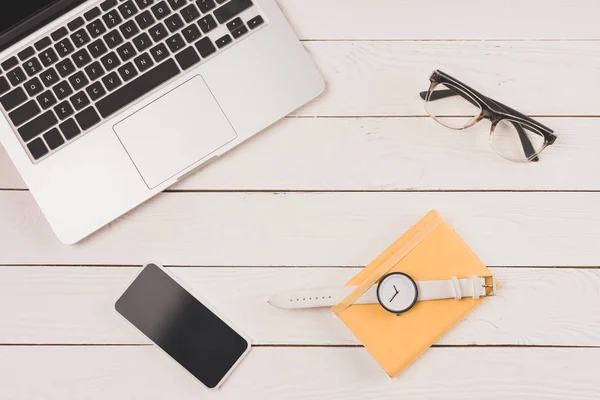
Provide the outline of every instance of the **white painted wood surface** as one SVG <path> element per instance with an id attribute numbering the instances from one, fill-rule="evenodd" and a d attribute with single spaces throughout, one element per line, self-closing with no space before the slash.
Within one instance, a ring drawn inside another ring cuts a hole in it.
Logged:
<path id="1" fill-rule="evenodd" d="M 492 399 L 598 399 L 600 388 L 596 365 L 600 354 L 600 185 L 600 137 L 600 34 L 597 26 L 600 4 L 595 0 L 497 0 L 491 5 L 474 0 L 277 0 L 328 82 L 326 94 L 201 172 L 75 246 L 64 246 L 55 238 L 4 151 L 0 147 L 0 399 L 256 399 L 463 399 L 477 396 Z M 430 209 L 438 209 L 503 283 L 499 296 L 484 303 L 397 378 L 390 380 L 340 321 L 327 310 L 280 311 L 265 302 L 276 290 L 342 284 Z M 171 265 L 174 273 L 211 301 L 259 344 L 219 393 L 208 393 L 113 312 L 113 303 L 144 262 L 151 260 Z M 514 164 L 495 156 L 486 140 L 489 127 L 485 122 L 465 132 L 448 131 L 426 117 L 417 92 L 427 89 L 429 73 L 438 67 L 485 93 L 554 127 L 560 140 L 544 152 L 539 163 Z"/>

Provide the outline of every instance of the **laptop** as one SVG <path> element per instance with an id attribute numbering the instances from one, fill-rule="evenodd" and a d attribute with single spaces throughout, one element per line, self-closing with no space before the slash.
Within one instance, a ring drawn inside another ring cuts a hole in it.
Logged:
<path id="1" fill-rule="evenodd" d="M 0 142 L 12 160 L 59 239 L 66 244 L 75 243 L 179 181 L 316 97 L 324 90 L 324 82 L 274 0 L 21 0 L 0 7 Z"/>

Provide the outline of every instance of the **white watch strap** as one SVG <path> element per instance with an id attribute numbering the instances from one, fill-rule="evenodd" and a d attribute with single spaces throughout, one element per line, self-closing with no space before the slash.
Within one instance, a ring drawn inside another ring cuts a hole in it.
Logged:
<path id="1" fill-rule="evenodd" d="M 455 299 L 459 300 L 466 297 L 470 297 L 476 299 L 486 296 L 486 288 L 485 278 L 474 276 L 470 278 L 458 279 L 455 276 L 448 280 L 416 281 L 418 292 L 418 301 L 422 301 L 448 299 Z M 309 289 L 280 294 L 275 296 L 269 300 L 270 304 L 276 307 L 284 309 L 292 309 L 326 307 L 331 307 L 336 305 L 348 296 L 357 287 L 353 287 Z M 377 304 L 377 284 L 366 291 L 354 304 Z"/>

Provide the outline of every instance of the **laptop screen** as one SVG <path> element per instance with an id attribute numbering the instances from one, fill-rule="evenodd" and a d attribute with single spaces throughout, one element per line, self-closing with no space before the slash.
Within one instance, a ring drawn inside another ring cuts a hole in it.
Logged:
<path id="1" fill-rule="evenodd" d="M 0 7 L 5 9 L 0 12 L 0 35 L 1 35 L 13 27 L 37 13 L 53 3 L 54 3 L 58 0 L 19 0 L 11 2 L 10 6 Z"/>

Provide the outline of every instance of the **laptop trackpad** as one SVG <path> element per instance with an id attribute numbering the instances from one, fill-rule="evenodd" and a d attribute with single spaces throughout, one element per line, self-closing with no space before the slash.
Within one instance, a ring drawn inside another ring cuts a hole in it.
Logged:
<path id="1" fill-rule="evenodd" d="M 114 126 L 114 130 L 149 188 L 154 188 L 202 159 L 210 159 L 210 155 L 237 137 L 236 133 L 201 76 L 196 76 Z"/>

